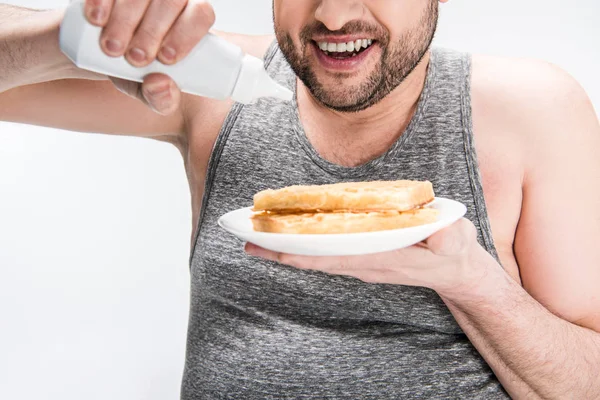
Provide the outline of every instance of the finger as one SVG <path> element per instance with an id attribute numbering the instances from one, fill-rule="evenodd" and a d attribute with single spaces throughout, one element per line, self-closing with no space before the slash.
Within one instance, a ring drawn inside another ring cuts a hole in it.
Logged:
<path id="1" fill-rule="evenodd" d="M 329 273 L 350 275 L 356 264 L 354 260 L 360 257 L 329 257 L 325 256 L 317 257 L 296 255 L 274 252 L 263 248 L 250 243 L 245 244 L 245 251 L 249 254 L 253 256 L 262 258 L 282 264 L 291 266 L 296 268 L 310 270 L 317 270 Z"/>
<path id="2" fill-rule="evenodd" d="M 178 89 L 168 76 L 159 74 L 148 75 L 146 79 L 147 87 L 143 88 L 141 84 L 135 82 L 113 77 L 109 77 L 109 78 L 117 89 L 121 92 L 142 102 L 158 113 L 165 115 L 167 115 L 177 109 L 176 104 L 172 107 L 166 107 L 161 104 L 160 105 L 162 97 L 158 95 L 158 99 L 153 99 L 151 94 L 155 91 L 152 85 L 165 85 L 169 87 L 169 90 L 174 90 L 171 100 L 177 104 L 180 97 L 180 93 Z"/>
<path id="3" fill-rule="evenodd" d="M 277 253 L 248 242 L 245 245 L 244 249 L 246 253 L 252 256 L 266 259 L 271 261 L 278 262 L 279 256 L 280 258 L 280 253 Z"/>
<path id="4" fill-rule="evenodd" d="M 206 34 L 215 21 L 215 17 L 214 10 L 209 2 L 196 0 L 189 2 L 171 29 L 166 36 L 158 53 L 158 59 L 165 64 L 172 64 L 177 62 L 186 57 L 189 53 Z"/>
<path id="5" fill-rule="evenodd" d="M 388 265 L 394 256 L 393 252 L 382 253 L 363 256 L 341 257 L 310 257 L 293 255 L 274 252 L 260 247 L 250 243 L 246 243 L 245 250 L 248 254 L 282 264 L 305 270 L 311 270 L 323 272 L 331 275 L 346 276 L 358 279 L 366 283 L 386 283 L 389 279 L 389 268 L 385 267 L 381 268 L 379 264 Z"/>
<path id="6" fill-rule="evenodd" d="M 426 241 L 427 246 L 433 254 L 444 256 L 448 256 L 461 254 L 465 252 L 472 243 L 476 241 L 476 229 L 472 222 L 464 218 L 462 218 L 450 226 L 443 229 L 430 236 Z"/>
<path id="7" fill-rule="evenodd" d="M 108 56 L 118 57 L 123 55 L 134 33 L 144 14 L 149 3 L 149 0 L 116 0 L 112 8 L 110 17 L 102 32 L 100 41 L 103 50 Z"/>
<path id="8" fill-rule="evenodd" d="M 180 90 L 172 79 L 165 75 L 156 73 L 146 76 L 141 88 L 141 93 L 144 99 L 151 108 L 156 112 L 162 115 L 170 115 L 178 109 L 181 99 L 181 92 Z"/>
<path id="9" fill-rule="evenodd" d="M 134 34 L 129 46 L 126 57 L 132 65 L 141 66 L 147 65 L 155 59 L 159 49 L 166 35 L 181 13 L 188 0 L 172 0 L 168 1 L 160 0 L 154 0 L 150 4 L 142 21 Z"/>
<path id="10" fill-rule="evenodd" d="M 84 7 L 84 13 L 89 23 L 98 26 L 103 27 L 106 23 L 110 15 L 114 0 L 86 0 Z"/>

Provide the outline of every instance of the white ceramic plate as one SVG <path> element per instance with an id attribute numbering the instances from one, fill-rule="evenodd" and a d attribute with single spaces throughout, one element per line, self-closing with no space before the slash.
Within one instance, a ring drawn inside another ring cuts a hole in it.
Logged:
<path id="1" fill-rule="evenodd" d="M 466 207 L 462 204 L 453 200 L 442 198 L 436 198 L 429 206 L 438 209 L 440 213 L 436 222 L 415 227 L 375 232 L 343 234 L 285 234 L 258 232 L 254 231 L 250 218 L 252 214 L 251 207 L 245 208 L 230 212 L 222 216 L 218 221 L 219 226 L 246 242 L 250 242 L 262 247 L 276 252 L 301 255 L 320 256 L 362 255 L 389 251 L 410 246 L 422 241 L 438 231 L 452 224 L 465 215 Z"/>

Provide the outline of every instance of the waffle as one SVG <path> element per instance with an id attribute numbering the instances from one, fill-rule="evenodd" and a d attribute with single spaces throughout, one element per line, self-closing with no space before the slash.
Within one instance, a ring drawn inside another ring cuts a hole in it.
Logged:
<path id="1" fill-rule="evenodd" d="M 347 233 L 370 232 L 406 228 L 431 223 L 437 221 L 438 210 L 431 208 L 419 208 L 403 212 L 393 211 L 367 212 L 338 212 L 294 213 L 281 213 L 263 212 L 255 214 L 252 218 L 253 225 L 255 230 L 261 232 L 296 234 L 332 234 Z"/>
<path id="2" fill-rule="evenodd" d="M 346 233 L 369 232 L 404 228 L 426 224 L 437 220 L 438 213 L 436 209 L 424 207 L 435 199 L 432 184 L 428 182 L 401 180 L 403 181 L 382 181 L 347 183 L 315 186 L 292 186 L 277 190 L 266 190 L 254 195 L 254 214 L 252 218 L 254 229 L 261 232 L 307 234 Z"/>
<path id="3" fill-rule="evenodd" d="M 432 184 L 427 181 L 423 182 L 402 180 L 403 181 L 384 181 L 344 183 L 316 186 L 293 186 L 277 190 L 267 190 L 257 193 L 254 197 L 254 211 L 302 212 L 343 211 L 406 211 L 420 207 L 433 201 L 434 195 Z"/>

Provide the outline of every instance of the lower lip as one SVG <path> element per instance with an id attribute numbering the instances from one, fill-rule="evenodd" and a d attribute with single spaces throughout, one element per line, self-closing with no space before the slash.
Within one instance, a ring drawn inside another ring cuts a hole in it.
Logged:
<path id="1" fill-rule="evenodd" d="M 357 68 L 368 56 L 371 51 L 377 44 L 373 44 L 357 55 L 353 57 L 349 57 L 345 59 L 337 59 L 327 56 L 318 46 L 314 41 L 313 44 L 313 49 L 316 53 L 317 57 L 320 62 L 326 69 L 338 71 L 351 71 Z"/>

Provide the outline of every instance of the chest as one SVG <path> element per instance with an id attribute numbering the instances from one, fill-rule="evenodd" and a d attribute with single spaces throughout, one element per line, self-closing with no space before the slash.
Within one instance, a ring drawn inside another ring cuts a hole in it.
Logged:
<path id="1" fill-rule="evenodd" d="M 483 192 L 493 238 L 500 260 L 507 271 L 515 280 L 520 281 L 518 265 L 513 252 L 513 244 L 520 214 L 522 194 L 521 187 L 522 176 L 521 157 L 509 136 L 495 130 L 475 108 L 473 120 L 474 128 L 474 143 Z M 217 123 L 208 127 L 204 124 L 193 125 L 186 166 L 192 195 L 193 225 L 193 232 L 197 231 L 197 224 L 200 217 L 207 180 L 209 176 L 209 160 L 214 149 L 220 125 L 225 119 L 228 109 L 222 109 Z M 263 177 L 255 177 L 254 180 L 263 181 L 278 175 L 290 178 L 284 167 L 279 171 L 272 169 L 277 167 L 277 161 L 265 164 L 263 158 L 268 156 L 269 145 L 268 139 L 261 145 L 252 150 L 252 135 L 260 133 L 254 132 L 244 139 L 242 145 L 237 147 L 250 150 L 246 157 L 254 161 L 235 173 L 237 166 L 231 166 L 232 172 L 231 179 L 238 179 L 233 175 L 244 172 L 244 168 L 252 168 L 261 163 Z M 364 149 L 344 148 L 344 154 L 353 154 L 360 158 L 360 154 L 364 154 Z M 307 174 L 313 177 L 323 172 L 317 168 Z M 394 179 L 398 177 L 389 174 L 385 178 Z M 298 179 L 305 179 L 306 175 L 301 174 Z M 429 179 L 432 177 L 423 175 L 422 179 Z M 296 172 L 303 172 L 301 166 Z M 293 142 L 295 138 L 287 138 Z M 301 165 L 301 157 L 297 161 Z M 260 185 L 254 189 L 261 189 Z M 299 182 L 287 182 L 293 184 Z"/>
<path id="2" fill-rule="evenodd" d="M 285 109 L 278 110 L 278 118 L 257 117 L 263 110 L 241 114 L 234 124 L 227 125 L 213 147 L 211 163 L 189 175 L 199 177 L 192 187 L 197 193 L 192 198 L 205 200 L 195 204 L 196 210 L 202 210 L 200 226 L 192 260 L 192 279 L 199 292 L 222 303 L 232 304 L 248 313 L 258 310 L 286 318 L 327 321 L 333 316 L 348 321 L 372 319 L 389 322 L 392 326 L 414 324 L 424 328 L 456 333 L 458 327 L 436 294 L 422 288 L 370 285 L 345 277 L 334 277 L 322 274 L 313 274 L 261 260 L 251 259 L 243 252 L 243 244 L 217 226 L 217 219 L 226 212 L 252 204 L 253 195 L 261 190 L 299 184 L 328 184 L 346 180 L 395 180 L 400 179 L 431 180 L 439 196 L 456 199 L 467 206 L 467 216 L 478 228 L 480 242 L 489 248 L 491 244 L 485 208 L 479 199 L 483 184 L 498 251 L 502 262 L 509 265 L 514 259 L 510 250 L 514 233 L 510 233 L 510 221 L 513 217 L 502 198 L 511 187 L 512 170 L 497 166 L 501 159 L 493 141 L 477 140 L 477 151 L 481 156 L 478 169 L 471 149 L 464 140 L 465 133 L 460 126 L 438 118 L 434 114 L 424 116 L 424 122 L 391 147 L 389 152 L 369 164 L 368 168 L 347 168 L 342 171 L 346 176 L 335 175 L 341 171 L 308 150 L 292 124 L 286 123 Z"/>

